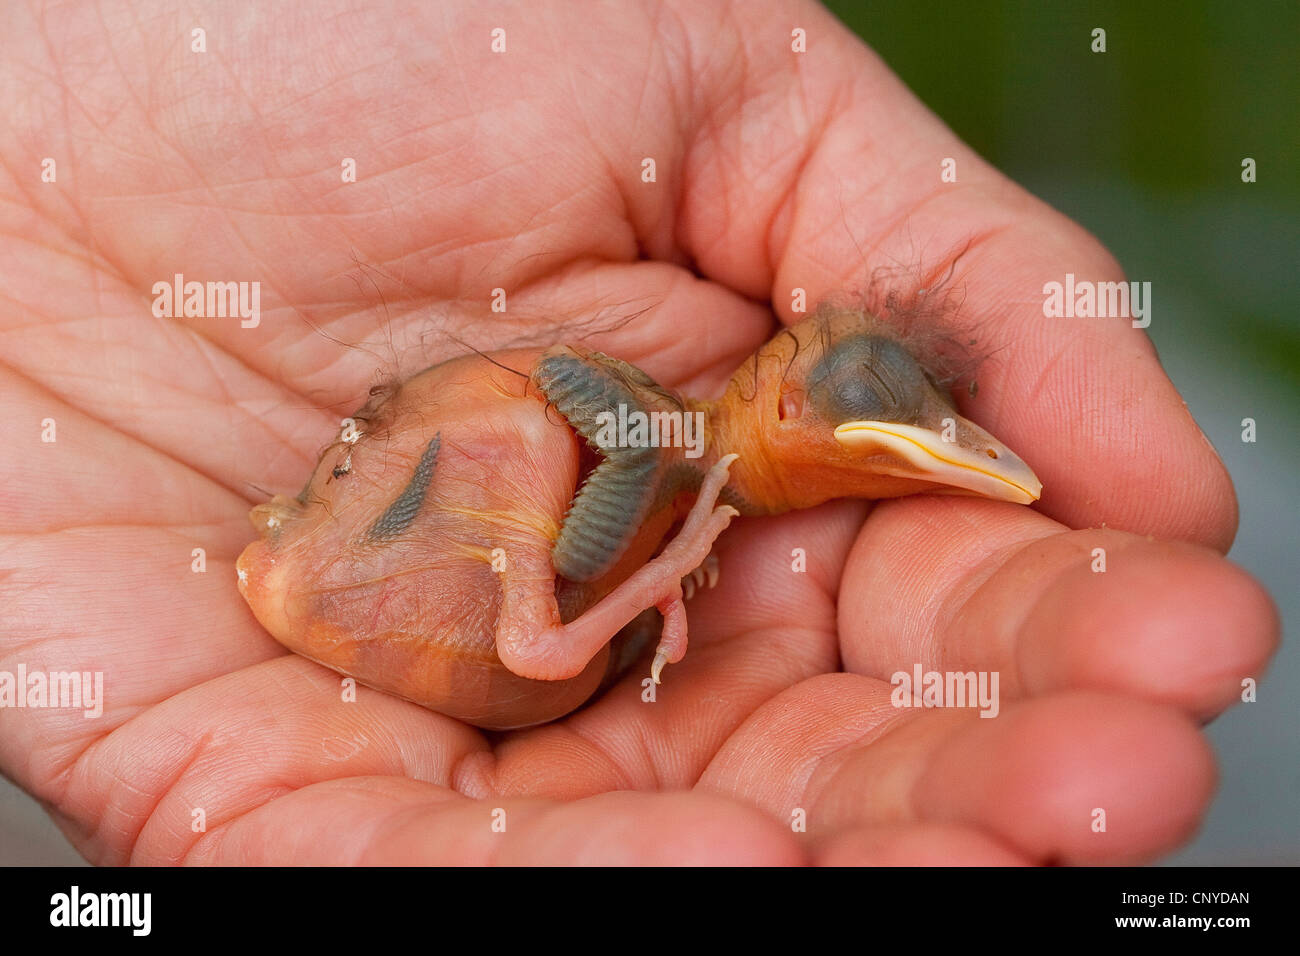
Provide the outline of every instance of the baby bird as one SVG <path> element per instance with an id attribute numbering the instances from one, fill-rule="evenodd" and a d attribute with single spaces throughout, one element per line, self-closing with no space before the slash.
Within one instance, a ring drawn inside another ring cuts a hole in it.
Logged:
<path id="1" fill-rule="evenodd" d="M 926 492 L 973 495 L 1020 503 L 1036 501 L 1042 486 L 1025 463 L 986 431 L 960 416 L 934 374 L 890 327 L 859 310 L 823 310 L 772 338 L 740 367 L 717 402 L 686 399 L 625 362 L 575 346 L 464 356 L 433 367 L 395 387 L 376 390 L 323 455 L 303 491 L 254 508 L 249 517 L 260 536 L 238 559 L 239 588 L 262 625 L 286 647 L 369 685 L 486 729 L 510 729 L 553 720 L 577 708 L 637 656 L 649 608 L 663 615 L 651 676 L 684 656 L 688 639 L 682 587 L 717 575 L 709 550 L 734 516 L 776 514 L 842 497 L 883 498 Z"/>

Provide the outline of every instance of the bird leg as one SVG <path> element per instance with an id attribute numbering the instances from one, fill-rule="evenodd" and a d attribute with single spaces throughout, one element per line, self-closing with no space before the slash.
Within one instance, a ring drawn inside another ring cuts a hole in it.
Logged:
<path id="1" fill-rule="evenodd" d="M 549 554 L 537 545 L 510 560 L 502 574 L 503 596 L 496 633 L 498 656 L 511 671 L 523 677 L 548 680 L 566 679 L 580 672 L 592 658 L 615 634 L 648 607 L 656 607 L 665 619 L 651 674 L 657 683 L 664 664 L 680 662 L 687 649 L 687 629 L 681 580 L 706 562 L 714 542 L 738 512 L 728 505 L 717 506 L 717 498 L 727 480 L 729 467 L 737 455 L 726 455 L 705 474 L 698 496 L 677 536 L 655 557 L 578 618 L 561 624 Z"/>

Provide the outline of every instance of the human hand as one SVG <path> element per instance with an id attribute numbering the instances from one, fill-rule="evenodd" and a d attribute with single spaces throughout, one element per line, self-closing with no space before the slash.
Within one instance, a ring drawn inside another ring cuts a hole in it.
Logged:
<path id="1" fill-rule="evenodd" d="M 1258 585 L 1222 558 L 1237 521 L 1230 482 L 1140 333 L 1118 320 L 1045 320 L 1037 290 L 1064 273 L 1118 280 L 1119 269 L 1093 238 L 986 167 L 921 106 L 886 68 L 820 8 L 655 4 L 485 12 L 472 5 L 338 5 L 336 15 L 218 9 L 191 23 L 165 3 L 125 2 L 58 17 L 6 10 L 3 253 L 6 456 L 0 669 L 104 671 L 104 716 L 59 709 L 0 709 L 0 768 L 45 803 L 84 854 L 98 862 L 910 862 L 1124 861 L 1149 858 L 1186 838 L 1209 802 L 1214 766 L 1197 724 L 1227 706 L 1275 648 L 1277 617 Z M 771 520 L 739 521 L 720 543 L 721 585 L 690 604 L 692 649 L 651 704 L 641 703 L 638 671 L 591 706 L 554 725 L 494 736 L 370 690 L 341 704 L 337 675 L 284 651 L 256 623 L 236 592 L 232 562 L 252 535 L 244 516 L 263 490 L 294 490 L 377 370 L 409 372 L 455 352 L 443 330 L 483 348 L 547 334 L 544 316 L 640 316 L 587 341 L 690 393 L 713 390 L 775 327 L 763 299 L 788 323 L 791 288 L 819 296 L 863 283 L 876 267 L 916 261 L 918 240 L 940 276 L 963 248 L 953 279 L 991 357 L 963 410 L 1028 459 L 1047 489 L 1037 510 L 957 497 L 837 503 Z M 923 669 L 998 671 L 1002 713 L 890 707 L 891 673 Z M 179 273 L 192 280 L 260 280 L 261 322 L 152 316 L 152 285 Z M 959 183 L 939 182 L 942 158 L 956 158 Z M 792 28 L 808 31 L 810 53 L 790 52 Z M 493 288 L 509 290 L 505 316 L 489 311 Z M 808 573 L 790 573 L 791 549 L 808 553 Z M 357 182 L 339 183 L 343 158 L 357 159 Z M 37 179 L 45 156 L 57 159 L 57 182 Z M 206 30 L 207 53 L 190 52 L 192 27 Z M 506 53 L 490 52 L 492 28 L 506 28 Z M 790 832 L 795 808 L 806 812 L 808 837 Z M 1092 572 L 1093 548 L 1107 549 L 1107 572 Z M 206 550 L 206 572 L 191 571 L 193 547 Z M 55 419 L 57 442 L 40 441 L 44 418 Z M 1107 832 L 1092 832 L 1096 807 L 1107 810 Z M 655 159 L 656 182 L 642 182 L 643 158 Z"/>

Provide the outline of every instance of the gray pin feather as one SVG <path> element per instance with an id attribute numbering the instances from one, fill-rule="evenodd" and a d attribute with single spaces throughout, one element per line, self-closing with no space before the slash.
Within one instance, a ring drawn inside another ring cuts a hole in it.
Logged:
<path id="1" fill-rule="evenodd" d="M 406 487 L 369 529 L 366 536 L 368 540 L 379 540 L 394 537 L 406 531 L 412 523 L 424 501 L 433 475 L 440 446 L 440 431 L 429 442 Z"/>

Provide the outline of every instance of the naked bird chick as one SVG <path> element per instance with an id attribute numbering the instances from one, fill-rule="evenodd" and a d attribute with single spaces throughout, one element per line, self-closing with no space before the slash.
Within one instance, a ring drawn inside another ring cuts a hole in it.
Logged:
<path id="1" fill-rule="evenodd" d="M 681 659 L 688 645 L 682 582 L 707 564 L 713 542 L 735 515 L 775 514 L 841 497 L 882 498 L 925 492 L 968 494 L 1020 503 L 1036 501 L 1042 487 L 1027 465 L 990 434 L 959 415 L 937 377 L 890 327 L 860 310 L 824 310 L 773 337 L 738 369 L 720 400 L 699 402 L 679 395 L 625 362 L 576 346 L 469 355 L 435 366 L 392 388 L 377 390 L 322 456 L 303 491 L 254 508 L 249 518 L 261 536 L 238 558 L 239 588 L 263 626 L 286 647 L 373 687 L 487 729 L 508 729 L 552 720 L 577 708 L 637 656 L 646 640 L 645 611 L 655 607 L 662 617 L 652 672 Z M 652 442 L 636 431 L 649 423 L 658 429 Z"/>

